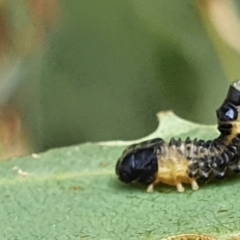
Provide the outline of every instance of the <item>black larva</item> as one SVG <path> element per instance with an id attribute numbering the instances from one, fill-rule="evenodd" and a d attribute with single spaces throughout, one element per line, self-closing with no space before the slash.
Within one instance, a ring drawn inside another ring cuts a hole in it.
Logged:
<path id="1" fill-rule="evenodd" d="M 162 138 L 158 138 L 132 145 L 127 148 L 117 162 L 116 167 L 116 173 L 121 181 L 127 183 L 138 182 L 148 186 L 147 191 L 149 192 L 153 191 L 155 185 L 159 183 L 164 183 L 176 186 L 179 193 L 184 191 L 183 183 L 191 184 L 193 191 L 198 189 L 197 180 L 200 178 L 206 180 L 214 176 L 219 179 L 223 179 L 228 171 L 240 172 L 240 80 L 230 86 L 227 96 L 223 103 L 217 111 L 218 127 L 220 134 L 216 139 L 207 141 L 188 138 L 184 140 L 172 138 L 169 142 L 165 142 Z"/>

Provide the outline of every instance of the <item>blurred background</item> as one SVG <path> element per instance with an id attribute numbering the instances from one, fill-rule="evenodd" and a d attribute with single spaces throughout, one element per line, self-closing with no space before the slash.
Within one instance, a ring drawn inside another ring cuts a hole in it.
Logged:
<path id="1" fill-rule="evenodd" d="M 7 159 L 56 147 L 82 143 L 87 141 L 124 140 L 140 138 L 152 132 L 157 126 L 156 113 L 161 110 L 173 110 L 176 114 L 185 119 L 205 124 L 216 124 L 215 110 L 223 102 L 229 83 L 240 78 L 240 1 L 196 0 L 177 1 L 159 0 L 124 0 L 120 1 L 104 0 L 81 0 L 77 1 L 67 0 L 0 0 L 0 159 Z"/>

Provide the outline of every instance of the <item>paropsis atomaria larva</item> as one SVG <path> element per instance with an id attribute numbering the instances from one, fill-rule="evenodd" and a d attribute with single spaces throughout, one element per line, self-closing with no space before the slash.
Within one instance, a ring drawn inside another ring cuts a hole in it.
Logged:
<path id="1" fill-rule="evenodd" d="M 220 134 L 216 139 L 206 141 L 202 140 L 186 138 L 185 140 L 172 138 L 169 142 L 165 142 L 162 138 L 158 138 L 132 145 L 126 148 L 116 163 L 116 173 L 120 181 L 127 183 L 132 183 L 137 182 L 148 186 L 146 191 L 151 192 L 158 183 L 163 183 L 175 186 L 180 193 L 184 191 L 183 183 L 190 184 L 193 190 L 197 190 L 199 187 L 197 181 L 199 179 L 207 180 L 213 177 L 220 179 L 224 178 L 227 172 L 231 171 L 236 173 L 240 172 L 240 80 L 230 85 L 227 96 L 223 103 L 217 111 L 218 127 Z"/>

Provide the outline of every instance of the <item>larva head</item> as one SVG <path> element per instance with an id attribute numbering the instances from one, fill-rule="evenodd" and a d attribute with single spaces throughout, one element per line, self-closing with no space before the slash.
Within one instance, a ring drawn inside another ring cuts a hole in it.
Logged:
<path id="1" fill-rule="evenodd" d="M 137 147 L 132 149 L 126 153 L 117 161 L 116 168 L 116 174 L 117 174 L 120 181 L 127 183 L 138 182 L 145 185 L 149 185 L 155 181 L 158 169 L 157 149 L 154 145 L 146 148 L 139 148 Z"/>
<path id="2" fill-rule="evenodd" d="M 235 82 L 229 87 L 229 88 L 227 96 L 222 105 L 217 111 L 217 115 L 219 126 L 219 130 L 225 135 L 226 135 L 230 134 L 233 122 L 239 121 L 238 120 L 240 108 L 240 80 L 239 80 Z"/>

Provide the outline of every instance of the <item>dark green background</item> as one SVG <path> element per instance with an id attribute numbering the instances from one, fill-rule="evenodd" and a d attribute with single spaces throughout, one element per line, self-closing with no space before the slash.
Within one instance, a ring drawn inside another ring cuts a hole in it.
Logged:
<path id="1" fill-rule="evenodd" d="M 224 72 L 216 51 L 207 33 L 199 12 L 193 1 L 188 0 L 182 1 L 153 0 L 149 1 L 137 0 L 128 0 L 114 1 L 110 0 L 72 1 L 62 1 L 60 23 L 57 29 L 51 34 L 49 43 L 42 61 L 35 65 L 33 73 L 28 75 L 31 83 L 27 80 L 19 90 L 16 98 L 26 109 L 25 121 L 31 129 L 34 140 L 38 145 L 39 149 L 91 141 L 140 138 L 154 130 L 157 125 L 156 112 L 170 109 L 183 118 L 201 123 L 210 124 L 216 124 L 215 110 L 222 102 L 227 90 L 229 83 L 236 79 L 228 79 Z"/>

